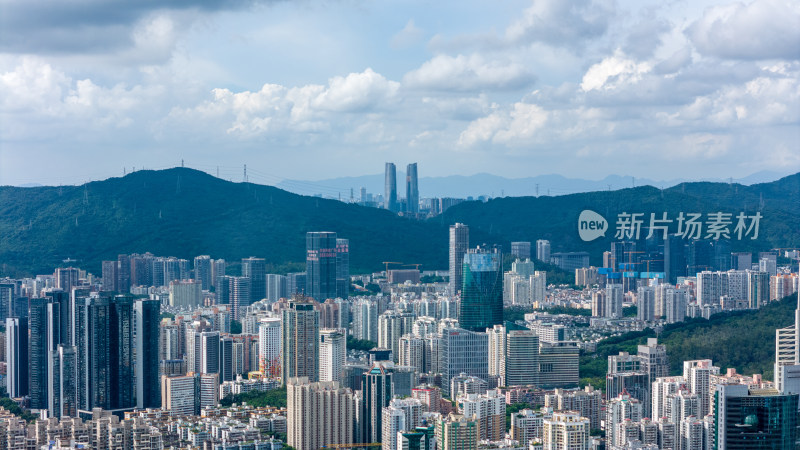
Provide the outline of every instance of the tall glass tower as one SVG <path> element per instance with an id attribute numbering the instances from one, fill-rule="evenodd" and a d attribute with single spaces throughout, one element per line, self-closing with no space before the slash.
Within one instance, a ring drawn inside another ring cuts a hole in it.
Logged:
<path id="1" fill-rule="evenodd" d="M 464 256 L 469 246 L 469 226 L 459 223 L 450 226 L 449 241 L 449 289 L 451 295 L 456 295 L 462 288 L 462 277 L 463 271 L 462 264 Z"/>
<path id="2" fill-rule="evenodd" d="M 497 247 L 490 250 L 479 248 L 468 250 L 463 259 L 463 278 L 459 322 L 462 328 L 473 331 L 481 331 L 503 323 L 503 289 L 502 252 Z"/>
<path id="3" fill-rule="evenodd" d="M 406 184 L 406 213 L 415 214 L 419 212 L 419 193 L 418 186 L 417 163 L 413 163 L 407 165 Z"/>
<path id="4" fill-rule="evenodd" d="M 385 187 L 384 208 L 397 213 L 397 194 L 396 171 L 395 163 L 389 163 L 387 162 L 385 166 Z"/>
<path id="5" fill-rule="evenodd" d="M 329 298 L 335 298 L 337 293 L 337 236 L 335 232 L 308 232 L 306 240 L 307 248 L 306 273 L 306 294 L 319 302 L 323 302 Z"/>

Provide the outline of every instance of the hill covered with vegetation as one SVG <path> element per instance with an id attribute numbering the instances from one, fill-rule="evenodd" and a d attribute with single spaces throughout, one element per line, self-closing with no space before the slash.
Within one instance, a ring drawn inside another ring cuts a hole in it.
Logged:
<path id="1" fill-rule="evenodd" d="M 800 174 L 765 184 L 747 186 L 718 183 L 689 183 L 662 191 L 649 186 L 621 190 L 558 196 L 500 198 L 483 202 L 464 202 L 427 221 L 410 220 L 382 210 L 327 199 L 296 195 L 271 186 L 229 182 L 186 167 L 157 171 L 137 171 L 126 176 L 74 186 L 24 188 L 0 186 L 0 276 L 26 276 L 49 272 L 69 258 L 78 266 L 99 274 L 102 260 L 115 259 L 119 253 L 146 252 L 189 259 L 204 253 L 233 262 L 249 256 L 265 257 L 273 273 L 304 269 L 306 231 L 336 231 L 340 237 L 350 239 L 351 273 L 363 273 L 381 270 L 386 260 L 422 265 L 422 270 L 445 269 L 448 265 L 448 226 L 458 221 L 470 225 L 470 244 L 501 244 L 508 252 L 511 241 L 549 239 L 555 251 L 590 251 L 596 265 L 603 250 L 608 249 L 613 233 L 587 244 L 578 239 L 577 218 L 582 209 L 592 209 L 604 215 L 612 228 L 617 212 L 668 212 L 673 219 L 680 212 L 763 212 L 759 240 L 732 241 L 734 250 L 800 246 L 800 231 L 789 226 L 800 221 Z M 573 275 L 541 264 L 536 268 L 547 270 L 551 282 L 570 283 Z"/>
<path id="2" fill-rule="evenodd" d="M 797 305 L 797 296 L 793 295 L 772 303 L 756 311 L 740 311 L 715 314 L 709 320 L 698 318 L 666 326 L 658 336 L 652 329 L 629 333 L 600 341 L 595 353 L 582 355 L 580 363 L 581 385 L 589 384 L 604 388 L 608 356 L 617 354 L 621 351 L 636 354 L 638 345 L 645 344 L 648 337 L 657 337 L 666 347 L 669 359 L 671 375 L 682 375 L 682 361 L 701 359 L 711 359 L 723 372 L 728 368 L 735 368 L 738 373 L 747 375 L 762 374 L 767 381 L 773 378 L 775 351 L 775 329 L 792 325 L 794 321 L 794 312 Z"/>

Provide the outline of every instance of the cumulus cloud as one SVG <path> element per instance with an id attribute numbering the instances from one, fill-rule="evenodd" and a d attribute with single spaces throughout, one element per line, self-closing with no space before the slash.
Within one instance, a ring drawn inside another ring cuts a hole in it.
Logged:
<path id="1" fill-rule="evenodd" d="M 790 0 L 757 0 L 749 4 L 735 3 L 725 6 L 717 6 L 706 9 L 702 17 L 691 24 L 685 32 L 699 52 L 707 55 L 731 59 L 761 60 L 777 58 L 796 59 L 800 57 L 800 3 Z"/>
<path id="2" fill-rule="evenodd" d="M 458 142 L 461 146 L 468 147 L 487 142 L 515 145 L 524 142 L 530 141 L 545 124 L 549 114 L 537 105 L 518 102 L 508 111 L 496 111 L 485 117 L 472 121 L 460 135 Z"/>
<path id="3" fill-rule="evenodd" d="M 652 69 L 648 62 L 638 63 L 632 59 L 630 59 L 620 52 L 616 52 L 614 56 L 608 57 L 599 63 L 592 65 L 583 77 L 581 87 L 584 91 L 599 90 L 613 90 L 630 84 L 634 84 L 643 78 L 641 77 Z"/>
<path id="4" fill-rule="evenodd" d="M 552 0 L 537 0 L 528 8 L 524 11 L 521 18 L 513 23 L 506 29 L 505 36 L 508 41 L 513 43 L 526 42 L 543 42 L 556 47 L 565 47 L 577 49 L 588 39 L 599 37 L 605 33 L 614 11 L 606 5 L 588 0 L 574 0 L 570 1 Z"/>
<path id="5" fill-rule="evenodd" d="M 424 34 L 423 30 L 415 26 L 414 20 L 410 19 L 402 30 L 393 36 L 390 42 L 391 47 L 397 49 L 401 49 L 409 47 L 418 43 L 422 40 Z"/>
<path id="6" fill-rule="evenodd" d="M 522 63 L 503 61 L 489 59 L 478 53 L 474 53 L 468 56 L 464 55 L 452 56 L 441 54 L 426 62 L 419 68 L 406 74 L 404 78 L 404 83 L 413 88 L 460 91 L 481 90 L 493 90 L 516 89 L 529 85 L 535 81 L 535 77 Z"/>

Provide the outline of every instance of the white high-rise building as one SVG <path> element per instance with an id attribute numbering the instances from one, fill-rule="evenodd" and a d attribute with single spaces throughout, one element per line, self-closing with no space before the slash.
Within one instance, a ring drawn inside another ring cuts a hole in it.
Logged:
<path id="1" fill-rule="evenodd" d="M 349 388 L 341 388 L 338 382 L 310 382 L 307 376 L 287 379 L 287 444 L 299 450 L 317 450 L 322 447 L 334 444 L 353 444 L 355 438 L 354 427 L 356 412 L 356 405 L 355 396 Z"/>
<path id="2" fill-rule="evenodd" d="M 181 308 L 189 310 L 201 306 L 202 302 L 202 285 L 201 281 L 189 280 L 174 280 L 169 282 L 169 305 L 173 307 Z"/>
<path id="3" fill-rule="evenodd" d="M 720 296 L 728 295 L 728 272 L 718 272 L 704 271 L 696 274 L 697 284 L 697 302 L 699 306 L 716 305 L 720 305 Z"/>
<path id="4" fill-rule="evenodd" d="M 392 357 L 394 362 L 399 362 L 399 341 L 402 336 L 413 332 L 413 327 L 416 317 L 414 313 L 395 311 L 386 311 L 378 317 L 378 347 L 392 350 Z"/>
<path id="5" fill-rule="evenodd" d="M 624 440 L 619 434 L 619 425 L 628 420 L 632 422 L 639 422 L 643 417 L 643 405 L 639 400 L 630 396 L 627 392 L 623 391 L 619 396 L 608 401 L 606 408 L 606 422 L 605 422 L 607 442 L 611 445 L 620 446 L 624 446 Z"/>
<path id="6" fill-rule="evenodd" d="M 507 337 L 506 328 L 502 325 L 494 325 L 492 329 L 485 330 L 489 336 L 489 367 L 488 375 L 500 377 L 501 380 L 505 380 L 506 366 L 506 357 Z"/>
<path id="7" fill-rule="evenodd" d="M 656 379 L 651 386 L 651 419 L 656 420 L 666 417 L 667 413 L 667 399 L 669 395 L 675 394 L 683 389 L 687 389 L 683 377 L 662 377 Z"/>
<path id="8" fill-rule="evenodd" d="M 482 440 L 498 441 L 503 439 L 505 435 L 505 417 L 506 409 L 505 396 L 498 390 L 490 390 L 483 394 L 467 394 L 458 397 L 457 402 L 459 409 L 459 413 L 467 417 L 475 417 L 480 424 L 480 436 Z"/>
<path id="9" fill-rule="evenodd" d="M 637 320 L 651 322 L 655 320 L 655 308 L 656 304 L 655 299 L 655 288 L 648 286 L 638 287 L 637 296 Z"/>
<path id="10" fill-rule="evenodd" d="M 690 392 L 697 395 L 699 399 L 699 406 L 698 417 L 704 417 L 711 412 L 711 398 L 710 381 L 711 375 L 719 375 L 720 371 L 719 367 L 714 366 L 711 360 L 702 360 L 684 361 L 683 372 L 683 377 Z"/>
<path id="11" fill-rule="evenodd" d="M 549 264 L 550 263 L 551 247 L 549 240 L 536 240 L 536 258 L 539 260 Z"/>
<path id="12" fill-rule="evenodd" d="M 258 346 L 259 352 L 259 371 L 265 374 L 277 374 L 277 369 L 279 368 L 281 359 L 281 319 L 276 317 L 261 318 L 258 329 L 259 342 Z"/>
<path id="13" fill-rule="evenodd" d="M 425 351 L 425 340 L 410 334 L 408 334 L 401 337 L 399 343 L 399 364 L 402 366 L 413 367 L 417 373 L 424 373 L 428 371 L 428 364 L 426 364 Z"/>
<path id="14" fill-rule="evenodd" d="M 623 288 L 621 284 L 610 284 L 606 286 L 606 296 L 604 317 L 611 318 L 623 318 Z"/>
<path id="15" fill-rule="evenodd" d="M 530 283 L 531 287 L 530 289 L 531 301 L 541 303 L 545 301 L 546 297 L 547 280 L 546 276 L 546 272 L 542 271 L 536 271 L 530 278 Z"/>
<path id="16" fill-rule="evenodd" d="M 462 287 L 462 266 L 464 255 L 469 247 L 469 226 L 459 223 L 450 226 L 449 255 L 449 290 L 451 295 L 455 295 L 461 291 Z"/>
<path id="17" fill-rule="evenodd" d="M 800 393 L 800 291 L 798 291 L 798 300 L 797 307 L 795 311 L 795 322 L 792 326 L 776 329 L 776 349 L 774 371 L 775 386 L 781 394 Z"/>
<path id="18" fill-rule="evenodd" d="M 589 419 L 581 416 L 573 412 L 554 412 L 552 418 L 545 419 L 543 422 L 543 450 L 589 450 L 589 438 L 590 428 Z"/>
<path id="19" fill-rule="evenodd" d="M 686 290 L 680 288 L 670 287 L 666 289 L 665 300 L 665 315 L 667 323 L 675 323 L 684 321 L 686 316 L 687 297 Z"/>
<path id="20" fill-rule="evenodd" d="M 382 450 L 397 450 L 398 434 L 408 429 L 405 419 L 405 415 L 403 411 L 389 406 L 382 409 Z"/>
<path id="21" fill-rule="evenodd" d="M 344 365 L 346 361 L 346 338 L 344 333 L 338 329 L 322 329 L 320 332 L 320 344 L 319 348 L 320 362 L 319 368 L 320 374 L 320 381 L 341 381 Z"/>

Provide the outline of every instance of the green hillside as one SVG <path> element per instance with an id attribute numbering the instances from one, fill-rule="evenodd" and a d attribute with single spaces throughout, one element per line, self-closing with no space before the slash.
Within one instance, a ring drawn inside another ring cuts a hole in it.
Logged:
<path id="1" fill-rule="evenodd" d="M 2 274 L 17 275 L 49 272 L 66 258 L 75 259 L 80 267 L 99 272 L 101 260 L 116 258 L 117 254 L 149 251 L 157 255 L 191 258 L 202 253 L 235 261 L 248 256 L 264 257 L 275 266 L 305 262 L 305 232 L 310 231 L 336 231 L 341 238 L 350 238 L 351 266 L 354 273 L 379 270 L 384 260 L 424 264 L 422 269 L 438 269 L 447 267 L 448 226 L 402 219 L 384 210 L 360 207 L 333 200 L 295 195 L 270 186 L 228 182 L 191 169 L 175 168 L 161 171 L 138 171 L 124 177 L 89 183 L 83 186 L 24 188 L 0 187 L 0 258 Z"/>
<path id="2" fill-rule="evenodd" d="M 617 213 L 644 213 L 645 222 L 642 228 L 641 239 L 646 237 L 650 213 L 659 217 L 666 211 L 669 219 L 676 219 L 680 212 L 689 213 L 699 212 L 705 214 L 719 211 L 736 215 L 741 212 L 751 215 L 761 211 L 759 239 L 731 240 L 732 251 L 760 251 L 777 247 L 800 247 L 800 230 L 793 225 L 800 222 L 800 174 L 796 174 L 771 183 L 748 186 L 719 183 L 687 183 L 663 190 L 648 186 L 605 192 L 596 192 L 557 196 L 496 198 L 485 203 L 475 201 L 462 203 L 447 210 L 439 220 L 444 223 L 462 222 L 470 225 L 470 231 L 479 230 L 488 233 L 492 239 L 504 242 L 546 239 L 551 241 L 553 251 L 590 251 L 593 264 L 601 264 L 602 251 L 608 250 L 613 240 Z M 584 208 L 596 211 L 608 220 L 609 230 L 605 236 L 588 243 L 581 241 L 577 231 L 577 218 Z"/>
<path id="3" fill-rule="evenodd" d="M 314 197 L 300 196 L 269 186 L 225 181 L 193 169 L 175 168 L 161 171 L 138 171 L 126 176 L 77 186 L 22 188 L 0 186 L 0 275 L 20 276 L 47 273 L 67 258 L 77 260 L 75 264 L 98 274 L 102 260 L 115 258 L 117 254 L 149 251 L 158 255 L 191 258 L 202 253 L 235 262 L 246 256 L 266 257 L 272 271 L 301 270 L 305 260 L 305 232 L 310 231 L 333 231 L 350 240 L 351 266 L 353 274 L 382 270 L 382 261 L 401 261 L 407 264 L 422 264 L 423 269 L 446 269 L 448 264 L 448 225 L 458 221 L 470 225 L 470 243 L 503 244 L 508 251 L 510 241 L 550 239 L 555 251 L 590 251 L 595 264 L 612 241 L 613 231 L 591 243 L 581 242 L 577 233 L 577 216 L 582 209 L 592 209 L 606 216 L 612 228 L 617 212 L 669 212 L 671 218 L 679 212 L 746 211 L 751 214 L 761 207 L 761 237 L 756 241 L 733 241 L 733 249 L 759 250 L 774 247 L 800 247 L 799 230 L 790 226 L 800 221 L 800 173 L 771 183 L 747 187 L 720 183 L 689 183 L 663 191 L 649 187 L 551 197 L 497 198 L 486 203 L 467 201 L 448 210 L 445 214 L 427 221 L 408 220 L 385 211 Z"/>
<path id="4" fill-rule="evenodd" d="M 794 295 L 772 303 L 757 311 L 740 311 L 713 315 L 710 320 L 693 319 L 680 323 L 668 325 L 657 338 L 667 347 L 671 375 L 682 375 L 682 362 L 686 360 L 710 359 L 724 371 L 728 368 L 735 368 L 738 373 L 747 375 L 762 374 L 768 381 L 773 378 L 775 351 L 775 329 L 792 325 L 798 296 Z M 595 354 L 581 356 L 580 373 L 582 384 L 588 383 L 602 387 L 607 369 L 607 357 L 623 351 L 636 354 L 638 345 L 645 344 L 648 337 L 657 337 L 652 329 L 639 332 L 634 332 L 601 341 Z"/>

